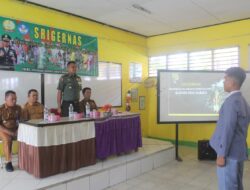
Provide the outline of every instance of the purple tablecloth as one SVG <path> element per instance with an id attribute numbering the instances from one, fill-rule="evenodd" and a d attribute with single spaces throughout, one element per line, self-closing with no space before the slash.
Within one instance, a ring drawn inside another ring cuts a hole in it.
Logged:
<path id="1" fill-rule="evenodd" d="M 138 147 L 142 147 L 142 141 L 140 121 L 140 115 L 127 115 L 125 116 L 117 116 L 95 121 L 96 139 L 96 155 L 98 159 L 104 159 L 111 155 L 116 154 L 126 153 L 133 150 L 137 150 Z"/>

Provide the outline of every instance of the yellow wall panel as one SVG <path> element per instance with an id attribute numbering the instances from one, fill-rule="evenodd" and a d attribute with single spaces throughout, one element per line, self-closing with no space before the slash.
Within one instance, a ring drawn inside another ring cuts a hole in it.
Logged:
<path id="1" fill-rule="evenodd" d="M 148 74 L 148 56 L 154 56 L 181 52 L 205 50 L 207 49 L 229 47 L 236 46 L 240 46 L 240 63 L 243 68 L 248 68 L 249 53 L 248 46 L 250 42 L 250 19 L 219 25 L 169 34 L 156 36 L 147 38 L 117 29 L 111 27 L 106 25 L 100 24 L 84 19 L 23 2 L 12 0 L 2 0 L 0 8 L 0 16 L 9 17 L 43 25 L 52 26 L 58 28 L 72 31 L 98 37 L 98 52 L 99 60 L 113 62 L 122 64 L 122 97 L 123 107 L 119 110 L 125 110 L 125 98 L 126 92 L 132 88 L 138 88 L 138 96 L 146 96 L 146 110 L 139 110 L 138 102 L 132 102 L 132 111 L 141 113 L 142 126 L 143 136 L 147 135 L 160 138 L 175 139 L 175 124 L 167 124 L 158 125 L 156 112 L 157 108 L 157 100 L 156 87 L 148 88 L 144 88 L 143 83 L 129 83 L 129 62 L 141 63 L 143 67 L 143 79 L 146 79 Z M 199 139 L 210 138 L 216 124 L 181 124 L 179 133 L 180 135 L 180 140 L 196 142 Z M 247 142 L 250 144 L 250 135 Z"/>
<path id="2" fill-rule="evenodd" d="M 129 63 L 132 62 L 141 63 L 143 70 L 143 78 L 147 78 L 148 68 L 148 62 L 146 42 L 146 38 L 142 36 L 127 32 L 102 24 L 97 23 L 81 18 L 49 9 L 42 7 L 14 0 L 2 0 L 0 8 L 0 16 L 29 22 L 53 27 L 97 37 L 98 39 L 98 53 L 99 61 L 108 61 L 122 64 L 122 101 L 123 107 L 118 109 L 125 111 L 125 98 L 126 92 L 132 88 L 138 88 L 138 94 L 141 96 L 146 96 L 146 90 L 141 83 L 139 84 L 135 84 L 129 83 Z M 136 102 L 132 104 L 132 112 L 141 112 L 142 127 L 143 135 L 146 135 L 147 130 L 146 115 L 147 114 L 145 110 L 141 111 L 138 108 L 140 103 Z"/>
<path id="3" fill-rule="evenodd" d="M 150 56 L 154 56 L 170 54 L 182 52 L 187 52 L 204 50 L 208 49 L 229 47 L 236 46 L 240 47 L 240 65 L 242 68 L 249 69 L 249 57 L 250 31 L 250 19 L 229 23 L 214 26 L 191 30 L 169 34 L 147 38 L 148 54 Z M 157 125 L 157 102 L 156 89 L 152 88 L 148 90 L 148 95 L 150 99 L 150 103 L 147 104 L 149 108 L 148 113 L 151 117 L 148 117 L 148 135 L 152 137 L 162 138 L 169 139 L 175 139 L 175 126 L 172 124 L 165 124 Z M 201 123 L 199 124 L 180 124 L 179 133 L 179 139 L 183 141 L 188 141 L 197 142 L 198 139 L 209 139 L 214 131 L 215 126 L 216 125 L 212 123 L 208 124 Z M 250 144 L 250 137 L 248 134 L 248 144 Z"/>

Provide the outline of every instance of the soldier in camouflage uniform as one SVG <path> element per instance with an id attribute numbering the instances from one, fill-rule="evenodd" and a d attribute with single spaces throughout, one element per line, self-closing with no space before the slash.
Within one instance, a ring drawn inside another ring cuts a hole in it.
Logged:
<path id="1" fill-rule="evenodd" d="M 61 77 L 58 84 L 57 91 L 58 89 L 57 96 L 58 112 L 59 114 L 60 112 L 63 117 L 67 117 L 68 115 L 69 108 L 70 104 L 72 104 L 75 112 L 79 112 L 79 104 L 80 92 L 82 88 L 82 83 L 81 79 L 76 73 L 77 67 L 75 62 L 73 61 L 69 61 L 67 65 L 67 67 L 68 73 L 61 76 Z"/>

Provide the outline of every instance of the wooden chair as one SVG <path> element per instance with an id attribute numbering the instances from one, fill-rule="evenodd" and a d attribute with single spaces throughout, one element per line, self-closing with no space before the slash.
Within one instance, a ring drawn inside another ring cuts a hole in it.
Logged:
<path id="1" fill-rule="evenodd" d="M 1 139 L 0 141 L 0 146 L 2 146 L 2 151 L 0 153 L 0 168 L 3 168 L 3 163 L 4 165 L 3 161 L 4 163 L 3 156 L 3 143 Z"/>

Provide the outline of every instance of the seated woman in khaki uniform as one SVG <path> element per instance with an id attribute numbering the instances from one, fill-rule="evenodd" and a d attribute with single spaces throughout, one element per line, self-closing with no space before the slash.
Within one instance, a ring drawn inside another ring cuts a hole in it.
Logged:
<path id="1" fill-rule="evenodd" d="M 11 156 L 12 148 L 12 142 L 14 138 L 15 140 L 17 136 L 17 132 L 19 121 L 23 119 L 22 108 L 18 105 L 16 105 L 16 93 L 13 91 L 7 91 L 5 94 L 5 103 L 1 106 L 0 107 L 0 138 L 3 142 L 3 147 L 4 155 L 6 159 L 7 163 L 5 167 L 6 171 L 11 172 L 14 170 L 11 160 L 12 160 Z"/>
<path id="2" fill-rule="evenodd" d="M 41 119 L 43 118 L 43 114 L 44 106 L 40 103 L 38 101 L 38 91 L 35 89 L 30 89 L 28 92 L 28 99 L 27 103 L 23 106 L 24 117 L 26 120 L 37 119 Z"/>
<path id="3" fill-rule="evenodd" d="M 84 112 L 85 115 L 86 113 L 86 103 L 88 102 L 90 106 L 90 111 L 93 111 L 94 109 L 96 110 L 98 109 L 96 104 L 94 100 L 90 99 L 91 97 L 91 88 L 87 87 L 83 89 L 82 92 L 84 99 L 80 101 L 79 105 L 80 111 L 80 112 Z"/>

